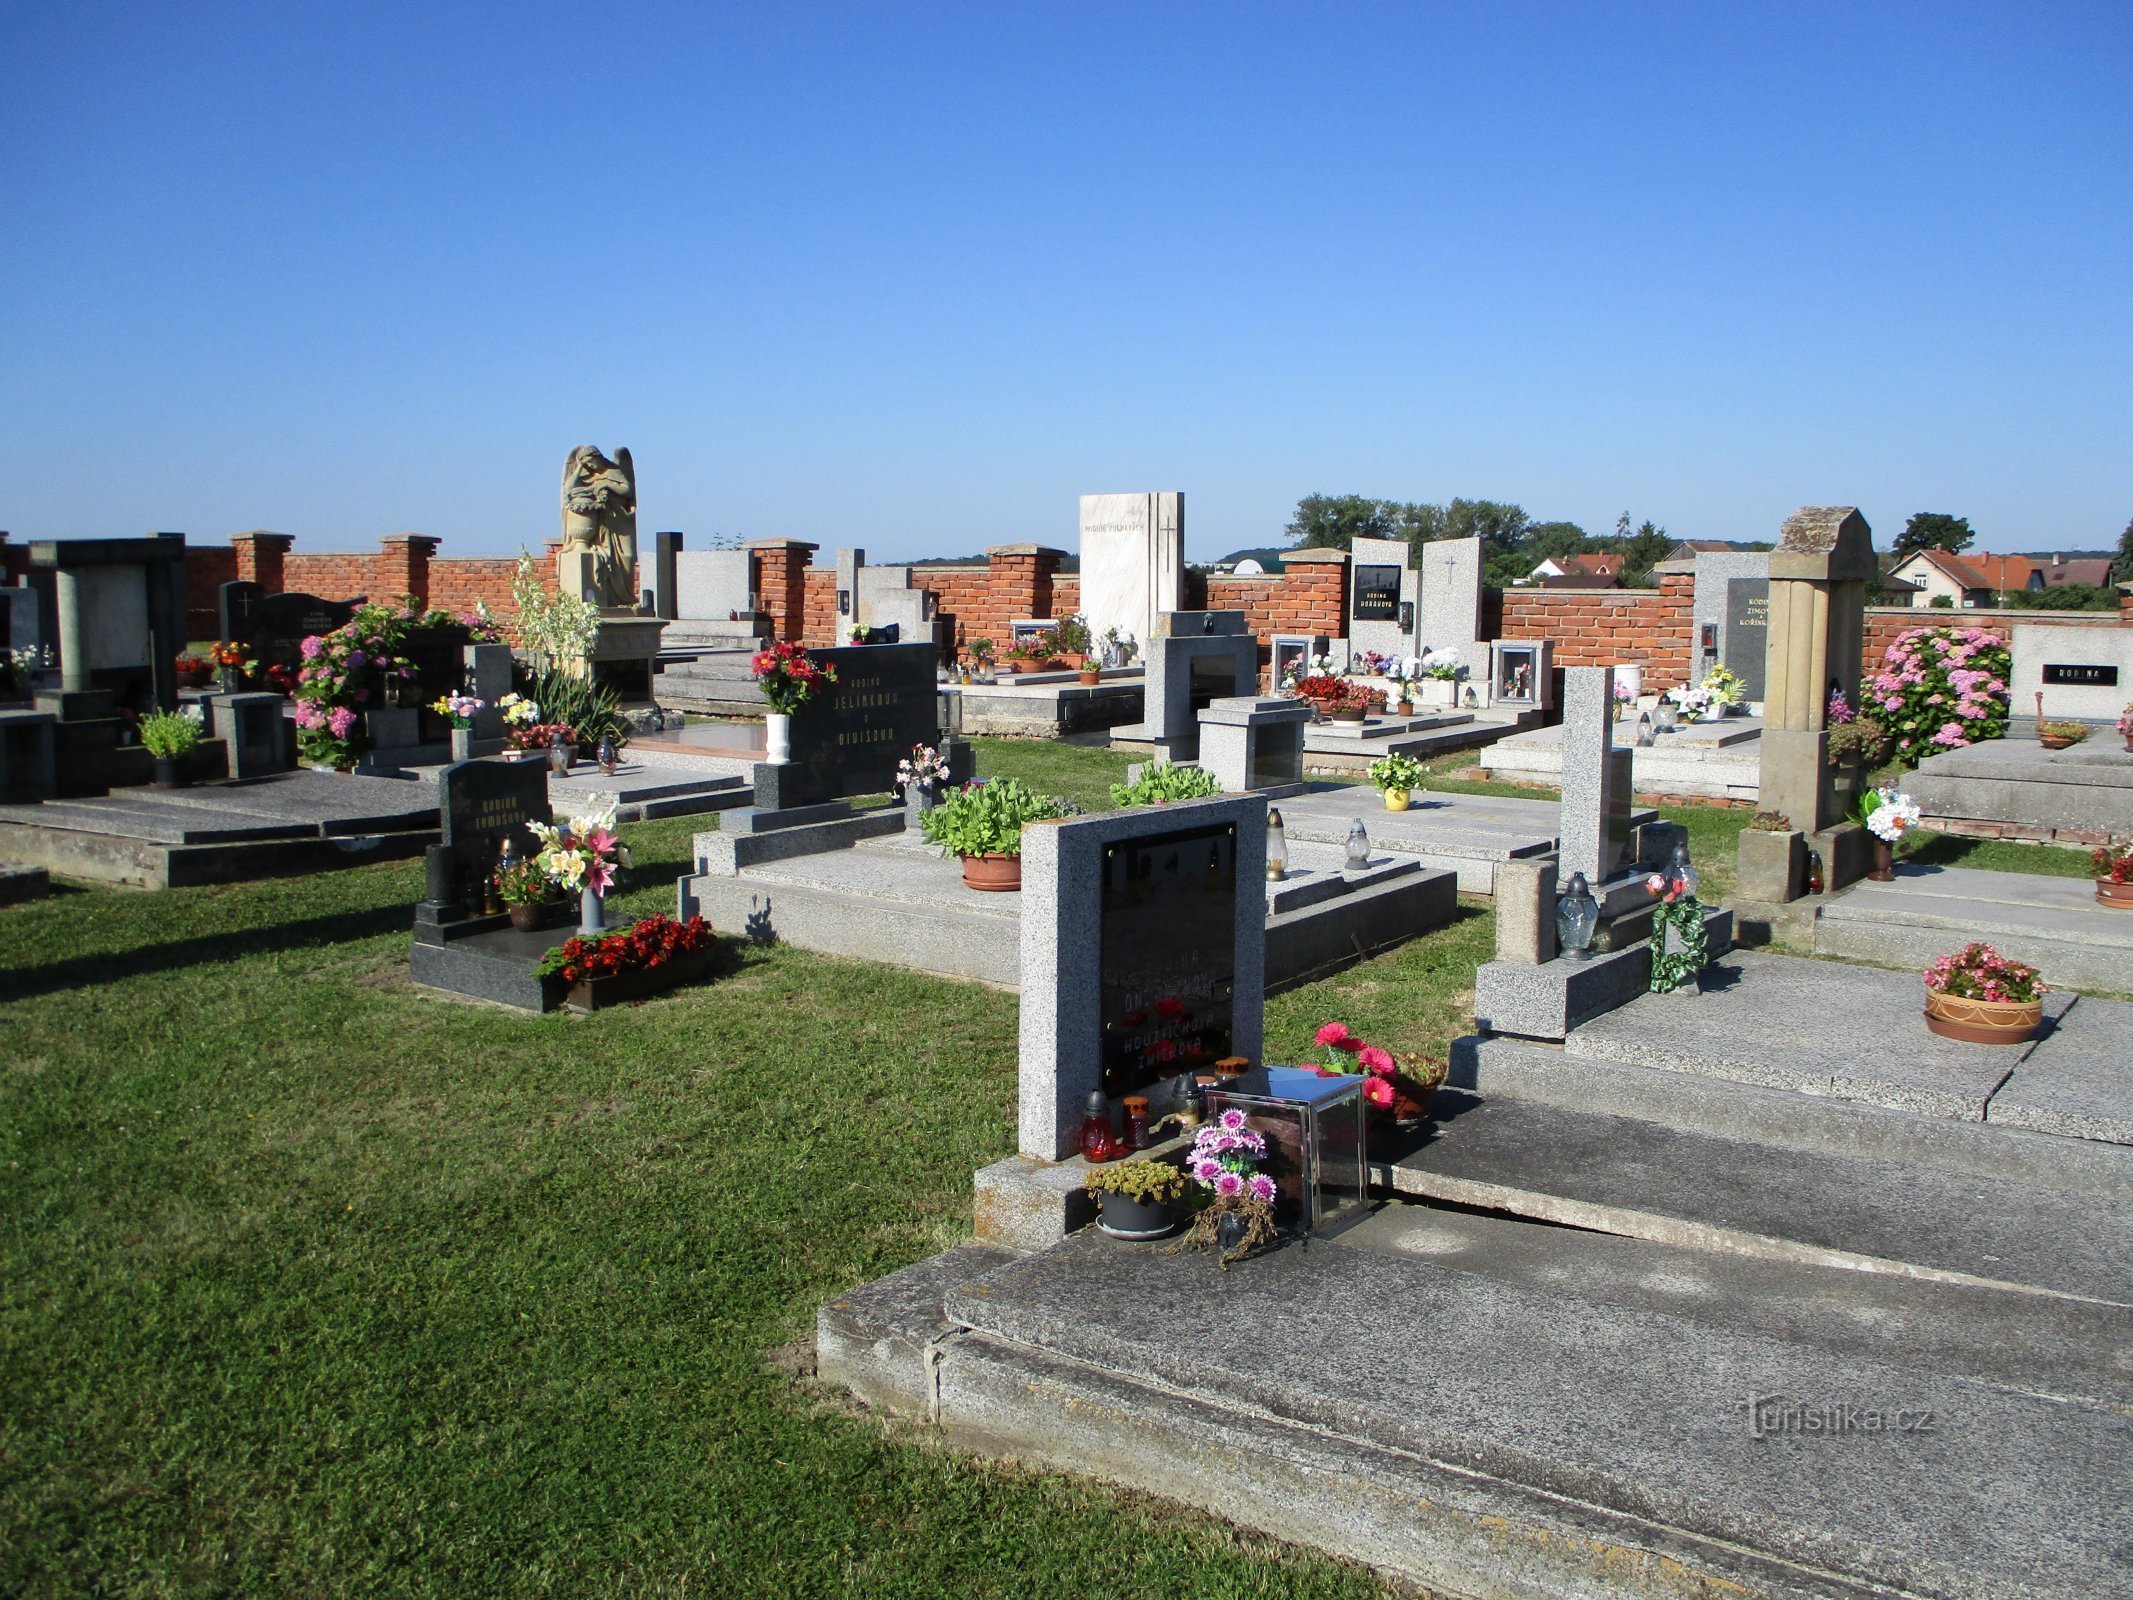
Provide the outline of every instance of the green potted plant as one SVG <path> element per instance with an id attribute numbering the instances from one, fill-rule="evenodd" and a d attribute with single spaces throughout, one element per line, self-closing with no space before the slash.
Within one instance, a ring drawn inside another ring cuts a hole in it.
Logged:
<path id="1" fill-rule="evenodd" d="M 1976 942 L 1939 959 L 1924 972 L 1926 1026 L 1935 1034 L 1960 1041 L 1987 1044 L 2014 1044 L 2030 1040 L 2041 1025 L 2043 998 L 2047 990 L 2035 967 L 2004 957 L 1990 944 Z"/>
<path id="2" fill-rule="evenodd" d="M 964 884 L 974 889 L 992 892 L 1015 891 L 1021 887 L 1021 831 L 1027 823 L 1064 818 L 1076 810 L 1064 800 L 1037 794 L 1014 779 L 975 780 L 950 792 L 920 819 L 922 831 L 944 854 L 961 858 Z"/>
<path id="3" fill-rule="evenodd" d="M 528 930 L 539 928 L 548 907 L 563 904 L 560 894 L 544 869 L 534 859 L 519 859 L 497 871 L 496 880 L 499 896 L 506 907 L 511 924 L 515 929 Z"/>
<path id="4" fill-rule="evenodd" d="M 202 724 L 192 714 L 156 711 L 143 716 L 139 723 L 139 738 L 153 759 L 153 786 L 162 789 L 182 788 L 189 782 L 183 763 L 199 742 Z"/>
<path id="5" fill-rule="evenodd" d="M 1088 1169 L 1082 1185 L 1099 1207 L 1098 1229 L 1112 1237 L 1135 1242 L 1164 1238 L 1177 1230 L 1182 1218 L 1188 1179 L 1178 1167 L 1161 1160 L 1116 1161 Z"/>
<path id="6" fill-rule="evenodd" d="M 2081 722 L 2068 720 L 2049 720 L 2038 722 L 2038 741 L 2047 749 L 2065 749 L 2086 740 L 2090 732 L 2089 728 Z"/>
<path id="7" fill-rule="evenodd" d="M 1217 796 L 1222 792 L 1219 782 L 1204 769 L 1196 766 L 1157 761 L 1149 763 L 1132 782 L 1110 785 L 1112 805 L 1122 808 Z"/>
<path id="8" fill-rule="evenodd" d="M 1382 793 L 1386 810 L 1403 811 L 1409 808 L 1413 792 L 1422 788 L 1426 777 L 1424 765 L 1418 758 L 1405 754 L 1393 753 L 1372 762 L 1368 770 L 1369 777 Z"/>

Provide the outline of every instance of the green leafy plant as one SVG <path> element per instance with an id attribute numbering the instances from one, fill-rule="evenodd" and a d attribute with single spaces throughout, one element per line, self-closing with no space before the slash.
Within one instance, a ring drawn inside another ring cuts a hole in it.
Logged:
<path id="1" fill-rule="evenodd" d="M 1026 823 L 1059 819 L 1077 813 L 1070 802 L 1036 793 L 1012 778 L 976 781 L 951 791 L 921 819 L 924 835 L 949 856 L 1020 855 L 1022 829 Z"/>
<path id="2" fill-rule="evenodd" d="M 1202 767 L 1155 761 L 1145 767 L 1138 778 L 1129 783 L 1112 784 L 1110 791 L 1113 804 L 1119 807 L 1130 807 L 1171 801 L 1212 797 L 1221 793 L 1220 783 Z"/>
<path id="3" fill-rule="evenodd" d="M 166 760 L 180 758 L 192 751 L 198 743 L 201 735 L 201 725 L 194 717 L 181 713 L 169 713 L 157 711 L 143 716 L 139 723 L 140 741 L 153 757 Z"/>
<path id="4" fill-rule="evenodd" d="M 2061 739 L 2073 743 L 2077 743 L 2087 740 L 2091 731 L 2087 725 L 2077 721 L 2061 720 L 2049 720 L 2038 723 L 2039 736 Z"/>
<path id="5" fill-rule="evenodd" d="M 597 640 L 601 621 L 599 607 L 580 598 L 560 593 L 551 585 L 552 570 L 522 549 L 511 586 L 515 608 L 517 642 L 539 672 L 547 673 L 586 664 Z"/>
<path id="6" fill-rule="evenodd" d="M 1086 623 L 1082 617 L 1075 615 L 1059 622 L 1053 634 L 1058 652 L 1088 655 L 1092 649 L 1092 642 Z"/>
<path id="7" fill-rule="evenodd" d="M 1875 717 L 1862 715 L 1851 721 L 1829 727 L 1827 731 L 1826 748 L 1828 764 L 1837 768 L 1856 760 L 1864 767 L 1877 767 L 1885 758 L 1890 742 L 1886 726 Z"/>
<path id="8" fill-rule="evenodd" d="M 1748 828 L 1753 831 L 1774 832 L 1792 832 L 1792 826 L 1788 817 L 1778 811 L 1757 811 L 1749 821 Z"/>
<path id="9" fill-rule="evenodd" d="M 1113 1193 L 1141 1203 L 1158 1204 L 1180 1200 L 1186 1192 L 1187 1178 L 1181 1169 L 1164 1161 L 1143 1160 L 1112 1163 L 1091 1168 L 1083 1177 L 1083 1188 L 1092 1194 Z"/>
<path id="10" fill-rule="evenodd" d="M 544 723 L 565 725 L 575 731 L 577 743 L 590 751 L 604 735 L 618 751 L 629 741 L 630 729 L 620 710 L 620 696 L 614 689 L 597 684 L 589 677 L 565 671 L 551 671 L 539 675 L 533 683 L 530 698 L 538 705 Z"/>
<path id="11" fill-rule="evenodd" d="M 1427 770 L 1418 758 L 1407 754 L 1393 753 L 1372 762 L 1367 773 L 1379 790 L 1395 790 L 1412 791 L 1423 787 Z"/>

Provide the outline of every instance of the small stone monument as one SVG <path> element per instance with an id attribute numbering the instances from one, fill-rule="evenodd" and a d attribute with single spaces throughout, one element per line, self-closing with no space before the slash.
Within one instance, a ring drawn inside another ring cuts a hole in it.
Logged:
<path id="1" fill-rule="evenodd" d="M 1183 603 L 1183 497 L 1181 492 L 1087 494 L 1080 497 L 1080 604 L 1093 641 L 1115 628 L 1120 638 L 1146 652 L 1162 614 L 1177 610 Z"/>
<path id="2" fill-rule="evenodd" d="M 1760 809 L 1780 814 L 1822 854 L 1831 891 L 1855 881 L 1867 868 L 1864 830 L 1841 822 L 1843 805 L 1827 755 L 1827 710 L 1832 691 L 1841 689 L 1852 704 L 1859 704 L 1865 586 L 1877 573 L 1869 525 L 1854 507 L 1803 507 L 1785 521 L 1779 543 L 1769 558 L 1768 632 L 1764 688 L 1765 724 L 1761 742 Z M 1752 883 L 1745 850 L 1741 891 L 1745 898 L 1774 898 L 1777 886 Z"/>

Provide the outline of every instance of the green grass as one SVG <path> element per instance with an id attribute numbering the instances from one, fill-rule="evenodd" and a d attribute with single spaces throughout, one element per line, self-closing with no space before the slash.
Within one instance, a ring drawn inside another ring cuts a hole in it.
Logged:
<path id="1" fill-rule="evenodd" d="M 769 1358 L 807 1333 L 820 1301 L 968 1235 L 971 1171 L 1013 1148 L 1013 997 L 791 950 L 745 952 L 714 984 L 586 1019 L 530 1018 L 421 997 L 404 980 L 417 865 L 388 863 L 312 879 L 142 895 L 99 888 L 0 913 L 0 1594 L 29 1596 L 686 1595 L 1359 1597 L 1381 1592 L 1373 1577 L 1099 1485 L 968 1462 L 796 1385 Z M 1337 1009 L 1355 1026 L 1450 1025 L 1455 997 L 1410 995 L 1408 979 L 1470 984 L 1480 916 L 1441 939 L 1276 1004 L 1285 1040 Z M 628 829 L 639 865 L 624 910 L 667 907 L 696 818 Z"/>

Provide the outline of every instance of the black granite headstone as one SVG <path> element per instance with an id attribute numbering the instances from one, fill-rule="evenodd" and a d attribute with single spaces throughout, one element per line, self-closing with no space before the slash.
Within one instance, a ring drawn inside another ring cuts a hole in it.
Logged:
<path id="1" fill-rule="evenodd" d="M 1746 699 L 1755 702 L 1764 699 L 1766 653 L 1768 637 L 1769 580 L 1764 578 L 1731 578 L 1727 584 L 1727 617 L 1722 664 L 1742 680 Z"/>
<path id="2" fill-rule="evenodd" d="M 527 828 L 527 822 L 552 822 L 545 762 L 477 760 L 449 764 L 439 772 L 438 793 L 442 844 L 450 851 L 460 895 L 478 901 L 478 885 L 495 869 L 504 837 L 510 836 L 520 857 L 535 853 L 539 844 Z"/>
<path id="3" fill-rule="evenodd" d="M 937 744 L 939 732 L 934 646 L 921 643 L 837 648 L 809 652 L 819 664 L 836 668 L 839 682 L 803 705 L 792 717 L 790 762 L 775 768 L 758 767 L 756 800 L 759 807 L 788 808 L 893 790 L 897 764 L 917 744 Z"/>
<path id="4" fill-rule="evenodd" d="M 1382 565 L 1367 565 L 1354 568 L 1351 614 L 1353 620 L 1394 621 L 1399 613 L 1402 568 L 1396 566 Z"/>
<path id="5" fill-rule="evenodd" d="M 1238 694 L 1236 665 L 1234 655 L 1216 657 L 1194 656 L 1189 663 L 1189 705 L 1195 717 L 1216 699 L 1233 697 Z"/>
<path id="6" fill-rule="evenodd" d="M 219 589 L 219 640 L 226 642 L 252 642 L 257 634 L 259 605 L 267 597 L 263 586 L 251 580 L 234 580 L 221 585 Z"/>
<path id="7" fill-rule="evenodd" d="M 1234 1023 L 1234 960 L 1237 908 L 1236 825 L 1227 823 L 1128 840 L 1106 847 L 1101 898 L 1101 974 L 1099 984 L 1104 1090 L 1115 1097 L 1183 1072 L 1203 1068 L 1231 1054 Z"/>
<path id="8" fill-rule="evenodd" d="M 362 600 L 332 601 L 301 592 L 286 592 L 259 597 L 254 608 L 254 625 L 250 643 L 262 669 L 277 662 L 294 670 L 301 665 L 301 643 L 307 637 L 326 634 L 348 622 Z"/>

